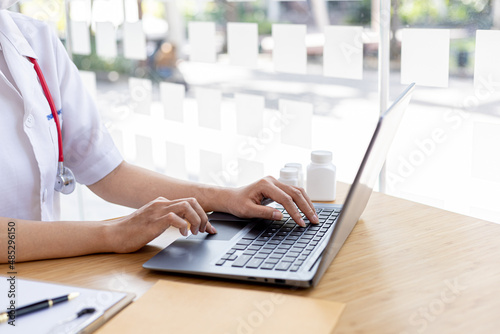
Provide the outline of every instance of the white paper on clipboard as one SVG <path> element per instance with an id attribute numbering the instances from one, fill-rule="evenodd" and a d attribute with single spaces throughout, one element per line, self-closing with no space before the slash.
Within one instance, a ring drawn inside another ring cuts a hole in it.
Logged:
<path id="1" fill-rule="evenodd" d="M 130 303 L 134 296 L 129 293 L 90 289 L 44 282 L 27 280 L 16 278 L 15 291 L 17 307 L 21 307 L 35 302 L 58 297 L 74 292 L 81 293 L 78 297 L 70 301 L 60 303 L 52 307 L 19 317 L 15 319 L 15 326 L 4 323 L 0 324 L 0 330 L 1 334 L 29 333 L 52 334 L 63 333 L 67 334 L 74 333 L 91 333 L 121 309 Z M 5 292 L 0 295 L 1 312 L 6 311 L 6 305 L 11 304 L 7 293 L 11 288 L 8 277 L 0 276 L 0 291 Z M 89 307 L 95 308 L 96 312 L 88 314 L 69 322 L 63 322 L 73 317 L 81 310 Z"/>

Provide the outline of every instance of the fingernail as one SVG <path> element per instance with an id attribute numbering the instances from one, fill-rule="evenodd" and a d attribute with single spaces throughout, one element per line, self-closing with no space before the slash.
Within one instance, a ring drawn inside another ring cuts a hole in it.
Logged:
<path id="1" fill-rule="evenodd" d="M 302 227 L 305 227 L 306 225 L 303 219 L 301 217 L 300 222 Z"/>
<path id="2" fill-rule="evenodd" d="M 279 220 L 283 219 L 283 214 L 279 211 L 275 210 L 277 211 L 273 211 L 272 219 L 275 220 Z"/>
<path id="3" fill-rule="evenodd" d="M 315 223 L 319 223 L 319 217 L 315 214 L 313 218 L 313 222 Z"/>
<path id="4" fill-rule="evenodd" d="M 215 227 L 212 226 L 212 233 L 215 234 L 217 233 L 217 229 L 216 231 Z"/>

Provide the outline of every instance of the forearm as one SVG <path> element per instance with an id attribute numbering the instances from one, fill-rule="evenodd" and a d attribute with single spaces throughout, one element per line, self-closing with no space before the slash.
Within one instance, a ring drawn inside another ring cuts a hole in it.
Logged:
<path id="1" fill-rule="evenodd" d="M 159 197 L 164 197 L 172 200 L 191 197 L 196 198 L 205 211 L 223 211 L 230 195 L 230 189 L 214 186 L 210 186 L 198 183 L 180 180 L 151 171 L 124 162 L 102 180 L 88 187 L 101 198 L 110 202 L 134 208 L 138 208 Z"/>
<path id="2" fill-rule="evenodd" d="M 7 263 L 8 259 L 9 240 L 15 240 L 9 244 L 15 247 L 15 261 L 20 262 L 51 258 L 56 258 L 69 257 L 104 252 L 110 252 L 109 242 L 106 239 L 106 232 L 107 224 L 103 222 L 69 222 L 65 221 L 53 222 L 30 221 L 0 217 L 0 263 Z"/>

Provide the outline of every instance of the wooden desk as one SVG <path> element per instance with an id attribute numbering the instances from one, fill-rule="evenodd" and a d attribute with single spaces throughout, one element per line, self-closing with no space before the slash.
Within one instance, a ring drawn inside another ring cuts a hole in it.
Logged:
<path id="1" fill-rule="evenodd" d="M 176 238 L 178 231 L 168 231 L 138 252 L 131 254 L 104 254 L 17 264 L 18 277 L 40 279 L 93 288 L 113 289 L 133 292 L 140 296 L 159 279 L 251 289 L 270 290 L 342 302 L 348 304 L 334 333 L 497 333 L 500 326 L 500 235 L 500 225 L 452 213 L 374 192 L 364 215 L 316 289 L 298 290 L 160 274 L 142 268 L 142 264 Z M 346 185 L 339 185 L 340 199 L 344 198 L 347 189 Z M 0 265 L 0 274 L 8 271 L 6 265 Z"/>

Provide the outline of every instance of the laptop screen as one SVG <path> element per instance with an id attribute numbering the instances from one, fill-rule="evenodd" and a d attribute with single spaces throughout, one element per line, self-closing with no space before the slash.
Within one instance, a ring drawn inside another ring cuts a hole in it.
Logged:
<path id="1" fill-rule="evenodd" d="M 411 84 L 397 99 L 386 112 L 381 115 L 371 140 L 361 164 L 354 181 L 350 189 L 340 215 L 324 252 L 313 283 L 315 285 L 329 266 L 349 235 L 359 219 L 367 204 L 380 172 L 385 161 L 392 142 L 397 132 L 399 125 L 410 100 L 415 84 Z"/>

